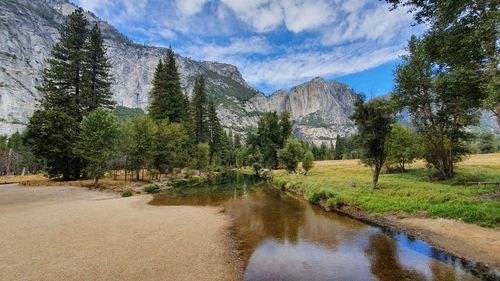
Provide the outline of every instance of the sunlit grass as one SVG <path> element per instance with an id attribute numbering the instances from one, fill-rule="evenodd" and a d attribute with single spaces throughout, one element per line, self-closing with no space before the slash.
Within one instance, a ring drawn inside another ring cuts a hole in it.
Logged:
<path id="1" fill-rule="evenodd" d="M 330 161 L 318 161 L 313 169 L 305 176 L 298 174 L 290 174 L 281 170 L 274 172 L 274 182 L 279 186 L 284 186 L 304 193 L 312 202 L 319 198 L 326 199 L 329 205 L 344 204 L 350 207 L 355 206 L 361 208 L 370 213 L 398 213 L 402 215 L 408 214 L 421 213 L 431 217 L 441 217 L 459 219 L 468 222 L 490 227 L 498 227 L 500 223 L 500 199 L 480 200 L 475 196 L 498 192 L 500 187 L 493 185 L 463 185 L 467 182 L 474 181 L 487 181 L 500 182 L 500 153 L 483 155 L 474 155 L 469 159 L 459 164 L 456 178 L 447 182 L 434 182 L 430 181 L 422 161 L 415 163 L 407 173 L 399 174 L 382 174 L 379 180 L 379 184 L 374 192 L 370 192 L 369 187 L 371 180 L 371 171 L 369 167 L 365 167 L 356 160 Z"/>

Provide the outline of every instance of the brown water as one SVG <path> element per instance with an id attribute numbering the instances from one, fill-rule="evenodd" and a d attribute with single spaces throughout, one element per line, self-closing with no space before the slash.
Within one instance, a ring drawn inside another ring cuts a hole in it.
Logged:
<path id="1" fill-rule="evenodd" d="M 460 261 L 430 247 L 423 241 L 410 239 L 406 235 L 386 232 L 379 228 L 319 209 L 302 200 L 297 199 L 266 184 L 258 184 L 251 180 L 241 178 L 230 184 L 191 188 L 179 188 L 163 193 L 157 194 L 151 204 L 158 205 L 188 205 L 223 206 L 226 213 L 233 218 L 237 237 L 239 241 L 245 268 L 244 280 L 364 280 L 479 280 Z"/>

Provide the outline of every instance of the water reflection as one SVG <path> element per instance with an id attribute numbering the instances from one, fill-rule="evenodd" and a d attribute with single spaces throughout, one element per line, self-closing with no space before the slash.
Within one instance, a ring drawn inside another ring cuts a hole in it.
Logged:
<path id="1" fill-rule="evenodd" d="M 190 188 L 181 188 L 157 195 L 151 204 L 162 205 L 196 205 L 223 206 L 227 214 L 231 216 L 234 222 L 237 237 L 240 241 L 242 258 L 246 266 L 244 280 L 426 280 L 477 280 L 474 276 L 466 272 L 459 263 L 450 262 L 446 255 L 438 259 L 432 257 L 439 255 L 426 244 L 418 240 L 410 240 L 406 235 L 392 234 L 387 235 L 380 229 L 341 216 L 326 212 L 311 206 L 305 201 L 296 199 L 274 188 L 247 178 L 237 178 L 234 183 L 225 185 Z"/>

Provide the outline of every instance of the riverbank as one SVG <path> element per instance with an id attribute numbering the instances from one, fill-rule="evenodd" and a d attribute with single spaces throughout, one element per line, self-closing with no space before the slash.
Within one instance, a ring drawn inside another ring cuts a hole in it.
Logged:
<path id="1" fill-rule="evenodd" d="M 417 238 L 425 240 L 435 247 L 467 260 L 481 263 L 487 267 L 500 269 L 500 232 L 499 228 L 500 218 L 500 199 L 494 195 L 499 191 L 499 186 L 474 186 L 462 185 L 459 181 L 475 181 L 473 179 L 480 181 L 500 181 L 500 154 L 475 155 L 461 164 L 458 170 L 459 175 L 454 182 L 427 182 L 422 162 L 415 164 L 410 172 L 403 174 L 385 174 L 381 176 L 378 187 L 372 194 L 368 188 L 371 177 L 370 169 L 359 164 L 357 160 L 331 161 L 316 161 L 316 167 L 306 176 L 295 174 L 288 174 L 284 171 L 275 171 L 272 178 L 276 186 L 303 197 L 327 210 L 333 210 L 348 216 L 367 222 L 407 233 Z"/>
<path id="2" fill-rule="evenodd" d="M 241 266 L 229 233 L 231 223 L 228 217 L 222 213 L 220 208 L 184 206 L 152 206 L 147 204 L 151 199 L 151 195 L 145 195 L 123 198 L 112 192 L 101 192 L 73 187 L 25 187 L 17 185 L 0 186 L 0 258 L 0 280 L 185 280 L 237 280 L 241 274 Z"/>

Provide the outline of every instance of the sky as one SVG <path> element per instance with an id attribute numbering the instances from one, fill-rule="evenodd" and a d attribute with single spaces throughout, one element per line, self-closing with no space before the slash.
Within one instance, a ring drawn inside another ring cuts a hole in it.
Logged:
<path id="1" fill-rule="evenodd" d="M 423 33 L 423 26 L 415 26 L 410 14 L 403 7 L 392 11 L 386 1 L 368 0 L 71 0 L 76 4 L 106 20 L 135 42 L 157 46 L 172 46 L 175 53 L 195 59 L 229 63 L 237 66 L 245 80 L 253 87 L 267 94 L 280 89 L 285 90 L 318 76 L 330 80 L 334 79 L 346 83 L 352 88 L 369 96 L 377 96 L 390 92 L 393 87 L 393 71 L 405 49 L 406 44 L 411 35 Z"/>

